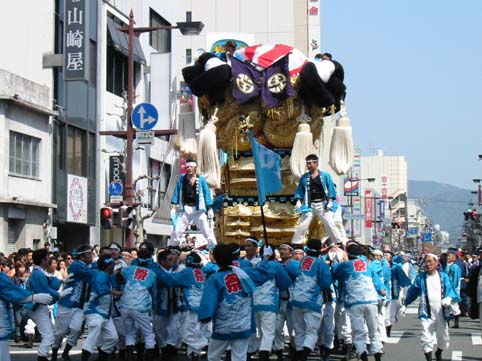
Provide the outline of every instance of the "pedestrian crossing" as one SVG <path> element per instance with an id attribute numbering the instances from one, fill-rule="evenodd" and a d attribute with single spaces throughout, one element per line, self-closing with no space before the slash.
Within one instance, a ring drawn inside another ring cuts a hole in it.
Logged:
<path id="1" fill-rule="evenodd" d="M 390 332 L 390 337 L 388 337 L 386 343 L 389 344 L 398 344 L 402 338 L 404 334 L 404 331 L 400 331 L 394 330 Z"/>
<path id="2" fill-rule="evenodd" d="M 451 360 L 454 361 L 461 361 L 463 360 L 462 355 L 463 357 L 463 352 L 461 351 L 452 351 L 452 356 Z"/>
<path id="3" fill-rule="evenodd" d="M 474 346 L 478 346 L 482 345 L 482 333 L 480 332 L 473 332 L 471 335 L 472 345 Z"/>

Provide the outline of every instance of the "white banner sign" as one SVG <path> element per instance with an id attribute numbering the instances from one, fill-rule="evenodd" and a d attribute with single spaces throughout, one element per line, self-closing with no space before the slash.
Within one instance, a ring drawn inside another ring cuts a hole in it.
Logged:
<path id="1" fill-rule="evenodd" d="M 87 178 L 69 174 L 67 181 L 67 221 L 69 222 L 82 223 L 87 224 Z"/>

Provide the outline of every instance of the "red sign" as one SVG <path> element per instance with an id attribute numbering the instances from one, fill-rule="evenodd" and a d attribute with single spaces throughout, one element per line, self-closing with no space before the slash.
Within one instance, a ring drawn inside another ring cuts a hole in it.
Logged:
<path id="1" fill-rule="evenodd" d="M 134 275 L 134 280 L 143 281 L 145 281 L 148 275 L 149 271 L 149 270 L 142 268 L 136 268 Z"/>
<path id="2" fill-rule="evenodd" d="M 312 15 L 318 15 L 319 9 L 317 7 L 313 6 L 309 9 L 309 14 Z"/>
<path id="3" fill-rule="evenodd" d="M 224 278 L 226 290 L 228 294 L 240 292 L 242 289 L 240 281 L 237 275 L 233 273 L 229 273 L 231 274 L 227 274 Z"/>
<path id="4" fill-rule="evenodd" d="M 373 218 L 373 204 L 372 191 L 371 189 L 367 189 L 366 191 L 365 189 L 365 227 L 367 228 L 371 228 L 372 226 Z"/>
<path id="5" fill-rule="evenodd" d="M 304 258 L 302 263 L 301 266 L 301 270 L 306 271 L 310 271 L 314 263 L 314 259 L 310 257 L 305 257 L 307 258 Z"/>
<path id="6" fill-rule="evenodd" d="M 197 268 L 195 268 L 193 272 L 194 272 L 194 277 L 197 282 L 204 282 L 204 275 L 201 269 Z"/>
<path id="7" fill-rule="evenodd" d="M 355 272 L 365 272 L 367 271 L 367 267 L 365 262 L 361 260 L 355 260 L 353 264 L 354 264 L 354 268 Z"/>

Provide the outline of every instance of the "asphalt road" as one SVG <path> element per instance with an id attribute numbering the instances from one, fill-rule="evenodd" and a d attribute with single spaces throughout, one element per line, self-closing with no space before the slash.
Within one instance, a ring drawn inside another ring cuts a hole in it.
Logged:
<path id="1" fill-rule="evenodd" d="M 407 311 L 407 316 L 398 323 L 392 327 L 392 334 L 389 340 L 384 347 L 384 353 L 383 360 L 388 361 L 424 361 L 425 359 L 420 347 L 420 325 L 416 313 L 416 306 L 410 306 Z M 482 361 L 482 340 L 479 320 L 471 320 L 468 318 L 461 318 L 459 329 L 450 329 L 450 346 L 448 350 L 443 353 L 443 360 L 462 361 Z M 27 349 L 18 344 L 12 342 L 10 348 L 12 361 L 29 361 L 36 360 L 36 349 Z M 71 351 L 72 361 L 80 361 L 80 345 L 77 348 Z M 309 356 L 309 361 L 319 360 L 319 354 L 313 354 Z M 334 361 L 339 360 L 343 360 L 343 356 L 334 354 L 331 359 Z M 184 353 L 177 358 L 181 361 L 188 360 Z M 276 360 L 274 354 L 271 360 Z M 95 361 L 95 355 L 90 358 Z"/>

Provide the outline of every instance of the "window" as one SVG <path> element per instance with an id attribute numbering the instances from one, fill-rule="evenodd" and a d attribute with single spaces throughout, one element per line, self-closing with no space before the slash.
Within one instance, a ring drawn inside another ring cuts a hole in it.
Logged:
<path id="1" fill-rule="evenodd" d="M 163 200 L 166 193 L 170 178 L 171 170 L 171 166 L 168 164 L 158 161 L 159 160 L 149 159 L 150 164 L 148 172 L 150 177 L 155 177 L 159 176 L 159 179 L 154 179 L 150 180 L 150 186 L 151 190 L 149 200 L 151 209 L 159 208 Z"/>
<path id="2" fill-rule="evenodd" d="M 77 175 L 81 176 L 85 176 L 86 160 L 84 155 L 85 149 L 85 145 L 86 131 L 79 128 L 69 126 L 67 133 L 66 160 L 66 169 L 68 173 Z"/>
<path id="3" fill-rule="evenodd" d="M 95 150 L 96 152 L 95 145 L 95 134 L 93 133 L 88 133 L 88 140 L 89 144 L 88 155 L 88 163 L 89 167 L 88 176 L 94 178 L 95 176 Z"/>
<path id="4" fill-rule="evenodd" d="M 186 60 L 186 64 L 190 64 L 192 61 L 192 49 L 186 49 L 186 54 L 185 52 Z"/>
<path id="5" fill-rule="evenodd" d="M 170 28 L 165 30 L 158 30 L 150 32 L 150 46 L 162 53 L 167 53 L 171 52 L 171 32 Z M 150 9 L 150 27 L 163 26 L 171 26 L 171 24 L 163 18 L 157 13 L 154 10 Z"/>
<path id="6" fill-rule="evenodd" d="M 56 166 L 61 170 L 64 170 L 65 150 L 65 127 L 61 122 L 57 123 L 55 128 L 56 130 L 56 148 L 57 162 Z"/>
<path id="7" fill-rule="evenodd" d="M 123 90 L 127 91 L 128 85 L 128 58 L 121 53 L 116 51 L 113 47 L 107 47 L 107 85 L 106 87 L 108 91 L 118 96 L 122 96 Z"/>
<path id="8" fill-rule="evenodd" d="M 123 91 L 127 92 L 128 86 L 128 57 L 123 52 L 125 49 L 119 47 L 119 39 L 114 40 L 109 29 L 108 46 L 107 44 L 106 85 L 106 90 L 118 96 L 123 97 Z M 127 26 L 123 22 L 114 16 L 109 14 L 107 19 L 111 20 L 114 28 Z M 136 74 L 139 68 L 138 64 L 135 61 L 134 66 L 134 88 L 136 83 Z M 128 46 L 127 42 L 123 45 Z M 113 36 L 117 36 L 116 32 Z"/>
<path id="9" fill-rule="evenodd" d="M 12 131 L 10 132 L 9 169 L 10 174 L 35 178 L 39 178 L 39 151 L 40 139 Z"/>

